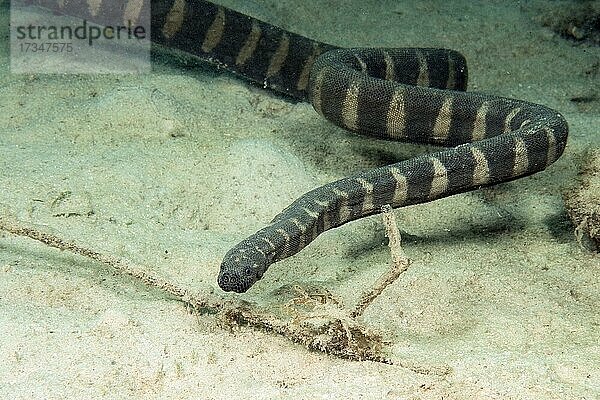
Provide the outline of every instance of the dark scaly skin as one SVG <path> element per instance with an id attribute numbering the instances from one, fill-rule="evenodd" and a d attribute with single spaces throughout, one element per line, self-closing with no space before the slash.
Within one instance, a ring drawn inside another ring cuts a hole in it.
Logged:
<path id="1" fill-rule="evenodd" d="M 328 118 L 342 127 L 360 132 L 385 137 L 385 115 L 372 115 L 365 119 L 365 126 L 351 127 L 345 125 L 339 111 L 339 97 L 334 93 L 354 80 L 360 81 L 362 85 L 372 85 L 372 90 L 363 90 L 373 94 L 373 98 L 362 98 L 364 104 L 376 104 L 381 101 L 381 93 L 403 89 L 406 103 L 412 103 L 426 111 L 414 115 L 412 127 L 434 126 L 438 113 L 427 112 L 431 101 L 452 98 L 452 102 L 464 110 L 480 110 L 484 103 L 489 104 L 485 122 L 485 138 L 474 143 L 469 143 L 463 133 L 473 131 L 472 118 L 464 117 L 445 140 L 436 139 L 426 130 L 410 130 L 402 140 L 409 140 L 456 146 L 449 149 L 365 172 L 322 186 L 303 195 L 277 216 L 271 224 L 245 239 L 228 251 L 221 266 L 218 282 L 223 291 L 246 292 L 260 278 L 271 264 L 297 253 L 324 231 L 353 220 L 377 213 L 384 204 L 390 204 L 393 208 L 430 201 L 443 197 L 511 180 L 543 170 L 561 155 L 566 143 L 568 128 L 565 119 L 557 112 L 540 105 L 492 96 L 439 89 L 426 89 L 368 77 L 352 67 L 350 60 L 357 54 L 366 57 L 381 50 L 361 49 L 347 49 L 325 54 L 312 68 L 309 93 L 314 94 L 320 72 L 325 71 L 325 78 L 321 77 L 318 102 L 311 96 L 312 105 Z M 433 183 L 439 176 L 440 164 L 445 172 L 445 186 L 432 191 Z M 405 195 L 395 198 L 394 194 L 399 184 L 398 176 L 406 179 Z M 519 110 L 511 120 L 510 131 L 501 130 L 508 115 L 515 110 Z M 487 174 L 482 174 L 482 159 L 487 166 Z M 523 150 L 527 157 L 518 156 Z M 525 157 L 528 165 L 521 165 Z"/>

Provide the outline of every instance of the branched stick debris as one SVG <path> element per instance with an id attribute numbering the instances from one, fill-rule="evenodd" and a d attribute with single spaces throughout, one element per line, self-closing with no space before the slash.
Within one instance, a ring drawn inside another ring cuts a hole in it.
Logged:
<path id="1" fill-rule="evenodd" d="M 383 362 L 389 362 L 380 353 L 381 337 L 371 332 L 356 321 L 350 324 L 335 316 L 325 319 L 321 318 L 319 323 L 306 323 L 312 318 L 306 317 L 305 323 L 298 325 L 277 316 L 268 310 L 246 301 L 209 294 L 196 294 L 162 278 L 144 268 L 122 259 L 95 251 L 21 223 L 0 216 L 0 230 L 19 236 L 36 240 L 48 246 L 73 253 L 94 260 L 141 281 L 148 286 L 157 288 L 183 302 L 187 307 L 200 313 L 210 313 L 217 314 L 221 321 L 229 326 L 246 325 L 280 334 L 311 349 L 325 352 L 342 358 Z"/>
<path id="2" fill-rule="evenodd" d="M 407 270 L 411 262 L 406 256 L 401 246 L 401 237 L 392 208 L 388 205 L 382 206 L 382 215 L 386 231 L 386 235 L 389 239 L 389 244 L 392 260 L 391 266 L 375 283 L 371 289 L 363 294 L 354 309 L 351 313 L 351 317 L 355 318 L 363 314 L 366 308 L 382 293 L 384 289 L 395 281 L 401 274 Z"/>

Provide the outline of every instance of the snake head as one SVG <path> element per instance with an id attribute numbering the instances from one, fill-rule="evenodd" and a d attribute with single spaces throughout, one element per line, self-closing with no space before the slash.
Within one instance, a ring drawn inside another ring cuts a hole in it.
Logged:
<path id="1" fill-rule="evenodd" d="M 246 292 L 250 287 L 260 279 L 268 267 L 271 263 L 267 255 L 257 246 L 251 246 L 245 241 L 230 250 L 226 255 L 221 265 L 218 277 L 218 285 L 225 291 L 232 291 L 238 293 Z"/>

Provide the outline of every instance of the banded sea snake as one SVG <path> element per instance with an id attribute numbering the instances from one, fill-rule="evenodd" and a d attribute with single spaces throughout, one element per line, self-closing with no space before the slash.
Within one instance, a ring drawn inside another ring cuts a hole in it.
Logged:
<path id="1" fill-rule="evenodd" d="M 269 225 L 243 240 L 227 252 L 221 265 L 217 283 L 224 291 L 245 292 L 260 279 L 271 264 L 296 254 L 323 232 L 353 220 L 377 213 L 386 203 L 395 208 L 425 202 L 526 176 L 542 170 L 559 158 L 566 144 L 568 129 L 565 119 L 558 112 L 543 106 L 523 101 L 476 93 L 466 93 L 467 69 L 464 57 L 453 50 L 416 48 L 386 49 L 376 48 L 344 49 L 312 40 L 204 0 L 151 0 L 152 41 L 199 57 L 270 89 L 298 99 L 311 102 L 316 111 L 334 123 L 348 130 L 385 139 L 440 145 L 447 149 L 357 174 L 319 187 L 303 195 L 276 216 Z M 129 0 L 119 9 L 111 1 L 94 1 L 96 14 L 122 17 L 123 21 L 132 20 L 150 1 Z M 56 0 L 32 0 L 43 6 L 67 12 L 70 6 L 91 0 L 60 2 Z M 80 14 L 81 3 L 75 11 Z"/>

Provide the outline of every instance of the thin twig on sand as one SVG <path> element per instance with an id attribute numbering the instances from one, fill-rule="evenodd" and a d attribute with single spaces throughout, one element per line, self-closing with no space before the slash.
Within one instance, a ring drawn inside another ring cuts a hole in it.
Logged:
<path id="1" fill-rule="evenodd" d="M 392 260 L 391 267 L 378 279 L 370 290 L 363 293 L 354 309 L 351 313 L 351 317 L 355 318 L 362 315 L 367 307 L 382 293 L 384 289 L 396 280 L 402 273 L 406 271 L 412 261 L 407 258 L 401 246 L 401 237 L 392 208 L 388 205 L 382 206 L 382 215 L 386 231 L 386 235 L 389 239 L 389 244 Z"/>

